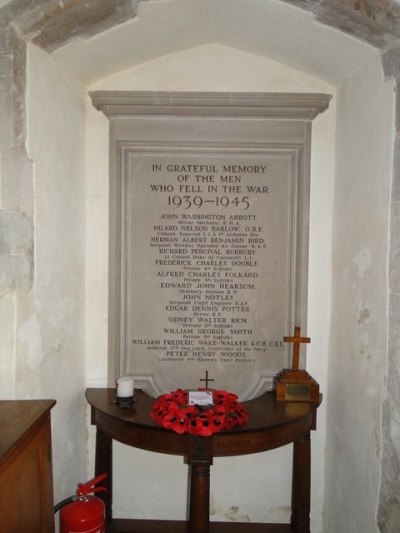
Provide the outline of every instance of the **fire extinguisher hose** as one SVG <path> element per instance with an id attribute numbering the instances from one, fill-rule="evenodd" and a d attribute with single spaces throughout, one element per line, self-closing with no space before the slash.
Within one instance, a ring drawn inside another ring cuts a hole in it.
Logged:
<path id="1" fill-rule="evenodd" d="M 56 513 L 62 508 L 66 505 L 67 505 L 73 502 L 77 499 L 79 499 L 79 497 L 75 495 L 73 495 L 61 501 L 54 506 L 54 514 Z"/>

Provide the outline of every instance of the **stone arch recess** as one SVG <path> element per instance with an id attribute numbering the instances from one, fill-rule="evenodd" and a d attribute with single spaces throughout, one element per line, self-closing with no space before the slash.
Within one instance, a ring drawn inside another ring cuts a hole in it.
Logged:
<path id="1" fill-rule="evenodd" d="M 11 0 L 0 9 L 0 112 L 1 201 L 0 222 L 3 237 L 0 243 L 0 297 L 18 291 L 30 291 L 34 277 L 34 219 L 33 166 L 26 153 L 26 104 L 25 99 L 26 77 L 26 43 L 31 42 L 49 52 L 53 51 L 78 37 L 89 37 L 126 21 L 136 16 L 139 0 L 66 0 L 62 2 L 54 0 Z M 390 212 L 388 316 L 387 393 L 382 409 L 382 427 L 383 443 L 381 459 L 381 482 L 377 522 L 381 532 L 389 533 L 396 530 L 400 519 L 400 390 L 400 330 L 398 326 L 400 315 L 400 205 L 400 102 L 397 97 L 395 117 L 396 130 Z M 394 79 L 397 95 L 400 89 L 400 5 L 394 2 L 373 0 L 359 2 L 339 0 L 281 0 L 313 13 L 317 20 L 369 43 L 381 52 L 384 77 Z"/>

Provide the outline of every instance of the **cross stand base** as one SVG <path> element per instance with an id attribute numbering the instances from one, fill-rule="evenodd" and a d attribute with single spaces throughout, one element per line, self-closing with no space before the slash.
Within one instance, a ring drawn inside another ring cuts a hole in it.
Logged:
<path id="1" fill-rule="evenodd" d="M 284 369 L 274 377 L 274 388 L 276 392 L 276 401 L 313 402 L 319 403 L 319 385 L 305 370 L 297 369 Z"/>

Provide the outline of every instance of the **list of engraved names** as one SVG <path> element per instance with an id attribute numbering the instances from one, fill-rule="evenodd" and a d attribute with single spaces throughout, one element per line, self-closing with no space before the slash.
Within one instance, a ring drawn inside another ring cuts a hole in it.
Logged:
<path id="1" fill-rule="evenodd" d="M 133 274 L 128 314 L 129 350 L 138 362 L 152 356 L 159 365 L 175 365 L 180 363 L 217 370 L 233 365 L 261 367 L 260 358 L 280 358 L 277 368 L 282 367 L 283 337 L 287 319 L 289 245 L 290 233 L 290 160 L 276 153 L 258 155 L 206 155 L 141 154 L 132 156 L 130 178 L 130 201 L 127 211 L 130 219 L 129 246 L 129 268 Z"/>

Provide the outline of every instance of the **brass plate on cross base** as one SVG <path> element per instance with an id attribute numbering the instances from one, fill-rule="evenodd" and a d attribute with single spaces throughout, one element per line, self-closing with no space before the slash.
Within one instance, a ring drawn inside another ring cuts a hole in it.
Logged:
<path id="1" fill-rule="evenodd" d="M 305 370 L 293 369 L 284 369 L 274 377 L 274 386 L 277 401 L 296 402 L 319 402 L 319 385 Z"/>

